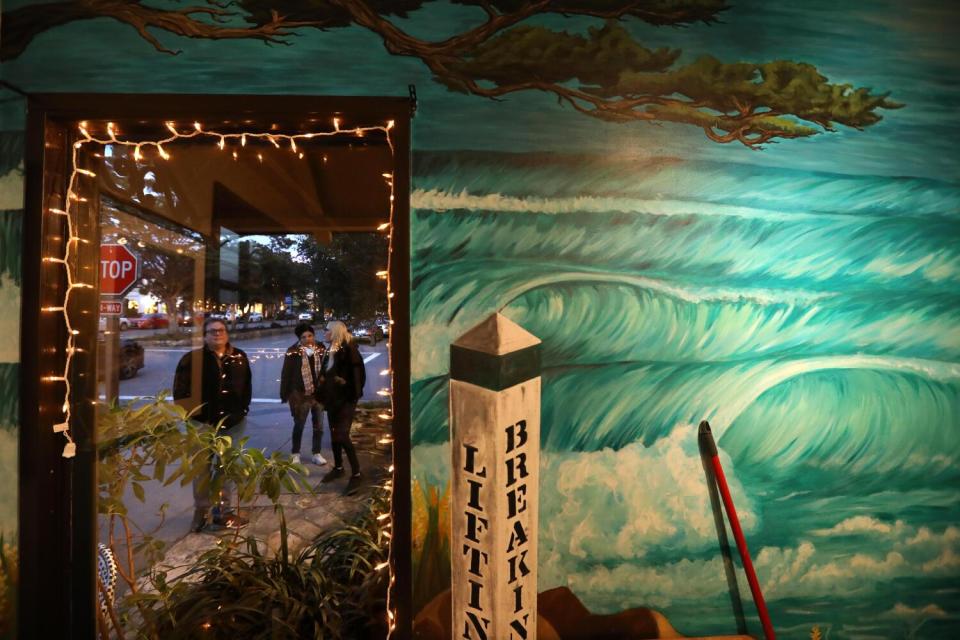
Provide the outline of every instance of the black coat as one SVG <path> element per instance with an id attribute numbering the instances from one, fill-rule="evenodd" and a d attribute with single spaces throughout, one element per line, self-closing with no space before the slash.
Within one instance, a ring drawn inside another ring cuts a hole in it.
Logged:
<path id="1" fill-rule="evenodd" d="M 281 372 L 280 391 L 280 398 L 281 402 L 287 402 L 292 392 L 305 392 L 301 371 L 302 359 L 299 342 L 291 346 L 286 352 Z M 325 349 L 323 345 L 318 343 L 315 348 L 314 360 L 315 388 L 314 396 L 319 402 L 324 403 L 324 378 L 320 366 Z"/>
<path id="2" fill-rule="evenodd" d="M 217 424 L 222 418 L 224 427 L 230 427 L 240 422 L 248 412 L 252 394 L 252 385 L 250 365 L 246 353 L 228 344 L 226 353 L 220 358 L 211 350 L 206 347 L 189 352 L 182 357 L 177 366 L 173 386 L 173 395 L 175 400 L 197 400 L 192 397 L 192 374 L 195 360 L 202 362 L 201 397 L 198 402 L 202 403 L 194 418 L 208 424 Z"/>
<path id="3" fill-rule="evenodd" d="M 344 405 L 357 403 L 362 396 L 366 377 L 363 359 L 356 344 L 352 342 L 340 346 L 335 353 L 332 367 L 328 371 L 326 368 L 330 355 L 329 351 L 324 354 L 323 360 L 325 380 L 324 390 L 325 404 L 328 410 L 334 411 Z M 343 379 L 343 383 L 337 382 L 336 378 Z"/>

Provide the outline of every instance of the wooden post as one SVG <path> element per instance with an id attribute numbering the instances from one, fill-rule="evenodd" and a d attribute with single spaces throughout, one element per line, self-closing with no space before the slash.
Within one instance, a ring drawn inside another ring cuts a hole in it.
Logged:
<path id="1" fill-rule="evenodd" d="M 451 493 L 451 561 L 453 638 L 471 640 L 535 640 L 537 624 L 537 546 L 541 384 L 540 371 L 540 340 L 500 314 L 494 314 L 459 338 L 451 347 L 450 378 L 450 413 L 452 468 Z"/>

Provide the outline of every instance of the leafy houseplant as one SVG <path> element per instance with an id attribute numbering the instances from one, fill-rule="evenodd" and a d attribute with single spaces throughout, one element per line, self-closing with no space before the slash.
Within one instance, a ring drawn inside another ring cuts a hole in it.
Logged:
<path id="1" fill-rule="evenodd" d="M 145 483 L 154 481 L 166 486 L 178 481 L 182 487 L 198 479 L 211 497 L 218 496 L 225 482 L 236 485 L 236 507 L 253 499 L 258 493 L 267 496 L 278 510 L 281 489 L 296 493 L 307 487 L 301 480 L 302 468 L 278 453 L 268 457 L 260 450 L 245 447 L 246 438 L 234 444 L 230 437 L 190 420 L 190 413 L 161 395 L 156 398 L 101 406 L 98 418 L 98 513 L 106 520 L 106 544 L 117 560 L 117 573 L 128 591 L 118 603 L 111 603 L 99 612 L 101 637 L 109 637 L 110 628 L 122 639 L 124 629 L 142 622 L 141 637 L 158 637 L 148 599 L 142 599 L 138 554 L 151 566 L 163 559 L 166 543 L 155 535 L 163 524 L 166 505 L 160 507 L 160 523 L 146 531 L 132 521 L 124 499 L 129 489 L 141 503 L 146 499 Z M 232 553 L 239 539 L 239 531 L 223 553 Z M 211 462 L 219 466 L 220 473 L 210 481 Z M 100 583 L 97 588 L 106 593 L 106 586 Z"/>
<path id="2" fill-rule="evenodd" d="M 240 547 L 208 552 L 177 583 L 167 583 L 163 573 L 152 575 L 154 592 L 138 594 L 135 601 L 148 615 L 148 628 L 161 638 L 285 639 L 304 638 L 374 638 L 386 636 L 385 599 L 388 586 L 387 561 L 389 534 L 381 522 L 389 507 L 389 493 L 380 487 L 369 501 L 365 510 L 346 526 L 323 534 L 292 559 L 288 554 L 286 525 L 281 513 L 280 549 L 276 555 L 265 554 L 256 540 L 249 536 Z"/>

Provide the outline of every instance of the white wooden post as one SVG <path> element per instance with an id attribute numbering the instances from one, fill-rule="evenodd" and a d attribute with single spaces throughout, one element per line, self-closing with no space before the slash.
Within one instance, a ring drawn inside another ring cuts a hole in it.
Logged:
<path id="1" fill-rule="evenodd" d="M 537 624 L 537 546 L 541 389 L 540 366 L 540 340 L 500 314 L 494 314 L 459 338 L 451 347 L 450 386 L 450 416 L 452 464 L 451 495 L 451 518 L 452 638 L 471 640 L 535 640 Z"/>

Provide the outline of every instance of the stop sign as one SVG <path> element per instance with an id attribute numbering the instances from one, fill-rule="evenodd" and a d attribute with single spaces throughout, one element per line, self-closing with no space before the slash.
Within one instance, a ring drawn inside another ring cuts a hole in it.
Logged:
<path id="1" fill-rule="evenodd" d="M 121 296 L 128 292 L 137 281 L 139 268 L 138 257 L 124 245 L 116 244 L 105 244 L 100 246 L 100 269 L 99 274 L 101 295 L 110 296 Z"/>

